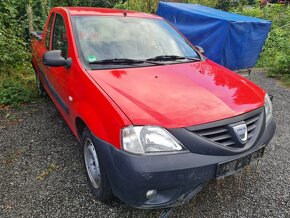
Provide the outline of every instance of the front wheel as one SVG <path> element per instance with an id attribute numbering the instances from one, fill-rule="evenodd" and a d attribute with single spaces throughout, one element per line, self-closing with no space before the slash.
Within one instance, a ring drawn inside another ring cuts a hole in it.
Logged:
<path id="1" fill-rule="evenodd" d="M 97 150 L 97 146 L 93 143 L 93 137 L 89 130 L 85 129 L 82 136 L 83 153 L 87 177 L 91 191 L 97 200 L 98 199 L 104 201 L 108 201 L 112 199 L 113 195 L 111 189 L 111 187 L 106 175 L 105 169 L 101 161 L 100 160 L 99 155 Z"/>

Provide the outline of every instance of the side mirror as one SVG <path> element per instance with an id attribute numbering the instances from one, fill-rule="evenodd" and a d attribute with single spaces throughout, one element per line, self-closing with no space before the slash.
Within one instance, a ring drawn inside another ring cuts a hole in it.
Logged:
<path id="1" fill-rule="evenodd" d="M 72 62 L 71 58 L 69 58 L 65 59 L 65 58 L 61 56 L 61 50 L 53 50 L 45 52 L 42 59 L 43 59 L 43 64 L 47 66 L 58 67 L 59 67 L 63 66 L 68 68 L 70 67 Z"/>
<path id="2" fill-rule="evenodd" d="M 203 48 L 199 46 L 195 46 L 195 47 L 201 54 L 205 54 L 203 53 L 205 52 Z"/>

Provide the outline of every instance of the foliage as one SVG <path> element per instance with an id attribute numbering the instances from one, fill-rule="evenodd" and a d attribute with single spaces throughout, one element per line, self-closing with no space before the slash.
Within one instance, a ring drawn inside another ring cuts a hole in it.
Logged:
<path id="1" fill-rule="evenodd" d="M 157 7 L 159 0 L 149 0 L 145 1 L 141 0 L 127 0 L 127 1 L 123 3 L 119 3 L 115 4 L 115 8 L 131 10 L 144 12 L 149 13 L 155 13 L 155 11 L 157 8 Z"/>
<path id="2" fill-rule="evenodd" d="M 0 104 L 15 104 L 28 101 L 33 95 L 33 84 L 30 79 L 29 85 L 24 78 L 33 76 L 33 72 L 30 64 L 29 31 L 34 30 L 42 30 L 46 20 L 50 8 L 56 6 L 75 6 L 112 7 L 139 11 L 151 13 L 155 13 L 159 0 L 20 0 L 1 0 L 0 3 Z M 270 75 L 290 80 L 290 38 L 290 27 L 289 23 L 290 11 L 289 7 L 273 5 L 260 9 L 260 0 L 254 0 L 175 0 L 180 2 L 200 4 L 224 10 L 228 10 L 245 15 L 264 18 L 273 21 L 272 29 L 258 62 L 259 67 L 268 67 Z"/>
<path id="3" fill-rule="evenodd" d="M 200 4 L 225 10 L 229 10 L 232 12 L 250 16 L 263 18 L 272 21 L 272 28 L 259 59 L 257 66 L 260 67 L 265 67 L 269 69 L 268 74 L 280 78 L 290 78 L 290 23 L 289 19 L 290 15 L 290 8 L 286 6 L 273 4 L 269 5 L 264 8 L 260 8 L 260 1 L 256 0 L 242 0 L 238 1 L 228 0 L 185 0 L 177 2 L 182 2 Z M 116 8 L 126 9 L 147 12 L 154 13 L 158 4 L 158 0 L 149 0 L 145 1 L 139 0 L 128 0 L 123 4 L 120 3 L 115 5 Z"/>
<path id="4" fill-rule="evenodd" d="M 23 81 L 19 80 L 13 80 L 9 78 L 5 78 L 0 85 L 0 105 L 9 105 L 16 106 L 24 102 L 29 102 L 34 98 L 36 97 L 36 92 L 32 87 L 27 84 L 24 84 Z"/>
<path id="5" fill-rule="evenodd" d="M 1 73 L 5 72 L 9 74 L 13 69 L 16 65 L 22 64 L 28 61 L 29 57 L 29 53 L 27 47 L 27 42 L 25 42 L 23 35 L 25 26 L 24 17 L 22 14 L 19 14 L 19 11 L 23 11 L 23 8 L 20 2 L 16 0 L 6 0 L 4 1 L 0 1 L 0 7 L 1 11 L 0 16 L 0 71 Z"/>
<path id="6" fill-rule="evenodd" d="M 36 30 L 42 30 L 46 20 L 47 15 L 51 7 L 56 6 L 87 6 L 112 7 L 118 1 L 112 0 L 20 0 L 1 0 L 0 3 L 0 104 L 9 105 L 17 105 L 23 102 L 27 102 L 35 97 L 34 81 L 32 82 L 31 77 L 33 78 L 34 74 L 30 64 L 29 31 Z M 30 78 L 28 83 L 26 77 Z"/>
<path id="7" fill-rule="evenodd" d="M 190 3 L 195 4 L 199 4 L 224 10 L 229 10 L 232 8 L 237 7 L 243 5 L 247 5 L 245 4 L 251 5 L 255 4 L 255 0 L 242 0 L 238 1 L 228 0 L 177 0 L 174 2 Z M 159 0 L 148 0 L 144 1 L 140 0 L 127 0 L 126 2 L 122 4 L 122 3 L 115 4 L 115 8 L 125 9 L 139 11 L 150 13 L 154 13 L 157 8 L 157 7 Z"/>
<path id="8" fill-rule="evenodd" d="M 59 6 L 79 6 L 96 7 L 112 7 L 119 1 L 113 0 L 51 0 L 50 3 L 50 7 Z"/>
<path id="9" fill-rule="evenodd" d="M 198 4 L 210 7 L 216 7 L 218 5 L 219 1 L 220 0 L 185 0 L 187 1 L 183 1 L 187 3 Z"/>
<path id="10" fill-rule="evenodd" d="M 290 78 L 290 19 L 289 21 L 290 14 L 290 10 L 289 6 L 277 5 L 272 4 L 262 9 L 255 7 L 251 8 L 247 7 L 244 7 L 234 11 L 245 15 L 263 18 L 272 21 L 272 27 L 259 59 L 257 66 L 262 67 L 266 67 L 270 70 L 268 72 L 270 76 L 274 76 L 279 78 L 284 79 Z"/>
<path id="11" fill-rule="evenodd" d="M 149 13 L 154 13 L 156 12 L 159 1 L 160 0 L 149 0 L 145 1 L 141 0 L 128 0 L 123 3 L 121 3 L 115 4 L 115 8 L 131 10 L 144 12 Z M 179 1 L 176 2 L 200 4 L 212 7 L 216 6 L 216 5 L 218 2 L 218 0 L 183 0 Z"/>

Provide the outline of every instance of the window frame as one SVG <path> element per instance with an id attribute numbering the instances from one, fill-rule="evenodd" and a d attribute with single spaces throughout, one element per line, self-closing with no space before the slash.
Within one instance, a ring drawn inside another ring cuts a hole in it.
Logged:
<path id="1" fill-rule="evenodd" d="M 51 38 L 52 30 L 53 25 L 54 27 L 55 13 L 55 12 L 53 12 L 50 17 L 49 20 L 49 22 L 46 30 L 45 39 L 45 47 L 47 50 L 51 50 L 51 46 L 52 38 L 51 40 L 52 36 Z M 48 38 L 48 43 L 47 41 Z"/>
<path id="2" fill-rule="evenodd" d="M 62 19 L 64 27 L 65 27 L 65 31 L 67 39 L 67 49 L 66 53 L 68 57 L 69 49 L 69 41 L 68 36 L 67 32 L 68 33 L 64 17 L 59 13 L 55 13 L 53 25 L 53 28 L 51 34 L 51 48 L 53 51 L 53 43 L 55 30 L 57 18 L 58 16 Z"/>
<path id="3" fill-rule="evenodd" d="M 139 68 L 152 67 L 152 65 L 142 65 L 138 66 L 134 65 L 108 65 L 104 67 L 95 67 L 89 64 L 85 57 L 80 45 L 80 43 L 78 31 L 79 31 L 76 24 L 78 18 L 84 16 L 80 15 L 72 15 L 71 18 L 72 28 L 72 32 L 76 47 L 76 51 L 81 63 L 84 67 L 85 68 L 89 70 L 109 70 L 118 69 L 135 68 Z M 162 20 L 165 22 L 172 28 L 176 31 L 178 35 L 183 38 L 188 45 L 194 50 L 200 59 L 200 61 L 204 61 L 208 58 L 206 58 L 200 54 L 198 50 L 190 43 L 186 37 L 171 24 L 166 20 Z M 168 63 L 165 65 L 175 65 L 179 64 L 190 63 L 191 62 L 175 62 L 173 63 Z M 142 18 L 134 17 L 132 18 L 141 19 L 151 19 L 155 20 L 157 18 Z M 84 17 L 88 17 L 91 15 L 86 15 Z M 115 17 L 113 16 L 107 16 L 110 17 Z"/>

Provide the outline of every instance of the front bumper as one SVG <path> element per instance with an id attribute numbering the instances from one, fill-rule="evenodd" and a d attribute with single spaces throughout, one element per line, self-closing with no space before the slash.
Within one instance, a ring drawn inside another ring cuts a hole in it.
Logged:
<path id="1" fill-rule="evenodd" d="M 109 144 L 97 138 L 93 139 L 100 149 L 100 158 L 104 165 L 110 181 L 113 193 L 120 199 L 130 205 L 140 208 L 163 208 L 177 206 L 187 202 L 210 180 L 215 179 L 217 166 L 218 163 L 227 161 L 241 157 L 250 153 L 262 146 L 267 145 L 272 138 L 276 128 L 275 122 L 271 120 L 258 140 L 249 150 L 236 155 L 207 155 L 188 152 L 187 153 L 164 155 L 133 155 L 116 149 Z M 146 192 L 153 189 L 158 191 L 156 197 L 150 200 L 146 199 Z"/>

